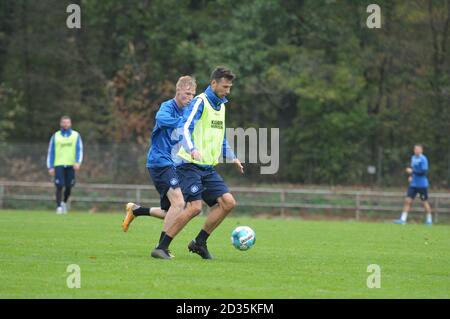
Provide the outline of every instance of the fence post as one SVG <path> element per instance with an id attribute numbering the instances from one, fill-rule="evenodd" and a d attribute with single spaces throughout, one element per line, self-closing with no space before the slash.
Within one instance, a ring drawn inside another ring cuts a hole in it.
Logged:
<path id="1" fill-rule="evenodd" d="M 285 217 L 286 210 L 285 209 L 285 192 L 283 189 L 280 194 L 281 210 L 281 217 Z"/>
<path id="2" fill-rule="evenodd" d="M 434 206 L 434 222 L 437 223 L 438 221 L 438 217 L 439 201 L 439 197 L 435 197 L 434 204 L 435 208 Z"/>
<path id="3" fill-rule="evenodd" d="M 4 191 L 4 186 L 2 185 L 0 185 L 0 209 L 4 208 L 3 207 L 3 203 Z"/>
<path id="4" fill-rule="evenodd" d="M 360 194 L 358 191 L 356 194 L 356 213 L 355 217 L 358 222 L 360 218 Z"/>
<path id="5" fill-rule="evenodd" d="M 136 189 L 136 202 L 139 206 L 141 199 L 141 190 L 138 186 Z"/>

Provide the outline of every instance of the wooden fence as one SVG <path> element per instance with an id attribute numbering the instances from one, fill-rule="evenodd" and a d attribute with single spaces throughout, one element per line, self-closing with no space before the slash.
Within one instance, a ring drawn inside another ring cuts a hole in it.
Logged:
<path id="1" fill-rule="evenodd" d="M 248 207 L 272 209 L 278 210 L 281 216 L 285 216 L 287 211 L 295 209 L 308 210 L 336 211 L 341 210 L 354 212 L 354 218 L 358 221 L 364 212 L 400 212 L 405 192 L 388 192 L 365 190 L 343 190 L 296 188 L 240 187 L 231 187 L 232 192 L 238 200 L 239 207 Z M 71 201 L 76 202 L 103 203 L 124 203 L 131 201 L 155 205 L 159 205 L 159 198 L 154 187 L 150 185 L 106 184 L 98 184 L 78 183 Z M 53 191 L 54 185 L 48 182 L 34 182 L 0 181 L 0 208 L 4 207 L 4 202 L 9 200 L 20 201 L 54 201 Z M 438 193 L 430 192 L 430 201 L 432 206 L 435 222 L 440 214 L 450 214 L 450 193 Z M 421 205 L 415 204 L 413 211 L 422 211 Z"/>

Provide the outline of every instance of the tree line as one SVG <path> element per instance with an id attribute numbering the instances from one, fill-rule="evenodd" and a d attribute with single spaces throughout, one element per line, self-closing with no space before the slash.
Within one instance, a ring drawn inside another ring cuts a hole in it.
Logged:
<path id="1" fill-rule="evenodd" d="M 340 185 L 371 184 L 404 185 L 406 178 L 403 170 L 408 164 L 414 143 L 422 143 L 430 162 L 430 175 L 433 186 L 448 187 L 450 182 L 450 56 L 449 52 L 450 0 L 376 1 L 381 8 L 382 24 L 381 29 L 368 29 L 366 23 L 368 1 L 257 0 L 251 1 L 226 0 L 60 1 L 0 0 L 0 141 L 4 143 L 46 143 L 58 126 L 58 117 L 67 113 L 73 118 L 74 126 L 82 134 L 88 156 L 90 144 L 129 144 L 147 145 L 159 104 L 174 95 L 174 84 L 180 75 L 190 74 L 196 76 L 199 91 L 207 86 L 210 71 L 217 65 L 229 66 L 237 74 L 227 113 L 227 127 L 280 128 L 280 169 L 276 175 L 260 176 L 258 167 L 247 166 L 247 181 Z M 81 29 L 66 28 L 66 8 L 72 2 L 81 7 Z M 375 175 L 369 174 L 368 166 L 377 167 Z M 142 165 L 142 158 L 136 158 L 136 165 Z"/>

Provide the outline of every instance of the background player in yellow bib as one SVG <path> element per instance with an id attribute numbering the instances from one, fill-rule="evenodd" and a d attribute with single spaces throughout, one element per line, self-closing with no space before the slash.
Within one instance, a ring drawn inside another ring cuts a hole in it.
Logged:
<path id="1" fill-rule="evenodd" d="M 56 188 L 56 203 L 57 205 L 56 214 L 64 214 L 68 212 L 68 206 L 67 204 L 72 188 L 75 184 L 75 171 L 79 171 L 83 158 L 83 146 L 80 134 L 71 128 L 72 124 L 69 116 L 63 116 L 60 120 L 60 125 L 61 129 L 52 135 L 49 145 L 47 159 L 47 166 L 49 174 L 54 177 L 54 181 Z M 65 187 L 64 198 L 62 201 L 62 191 Z"/>
<path id="2" fill-rule="evenodd" d="M 186 208 L 167 226 L 166 233 L 155 250 L 156 253 L 167 251 L 172 240 L 187 223 L 191 219 L 202 211 L 202 200 L 206 202 L 211 208 L 204 225 L 197 236 L 188 246 L 189 251 L 199 254 L 203 259 L 212 259 L 206 243 L 209 236 L 232 210 L 236 204 L 235 200 L 221 176 L 216 171 L 214 167 L 217 163 L 221 154 L 229 160 L 233 161 L 243 174 L 243 167 L 228 144 L 225 134 L 225 109 L 226 97 L 230 92 L 235 75 L 228 69 L 219 66 L 212 72 L 210 86 L 201 94 L 194 99 L 187 108 L 184 113 L 185 122 L 183 126 L 183 136 L 182 145 L 177 156 L 182 159 L 182 164 L 177 167 L 177 172 L 182 192 L 187 203 Z"/>

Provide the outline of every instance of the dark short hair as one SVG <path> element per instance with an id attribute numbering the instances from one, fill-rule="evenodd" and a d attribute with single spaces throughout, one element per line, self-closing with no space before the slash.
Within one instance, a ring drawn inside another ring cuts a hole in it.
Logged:
<path id="1" fill-rule="evenodd" d="M 69 116 L 65 115 L 63 115 L 60 119 L 60 121 L 68 119 L 68 120 L 72 120 L 71 119 Z"/>
<path id="2" fill-rule="evenodd" d="M 230 69 L 223 67 L 216 67 L 214 71 L 211 74 L 210 80 L 212 81 L 214 80 L 218 81 L 224 78 L 230 81 L 233 81 L 235 78 L 236 77 Z"/>

